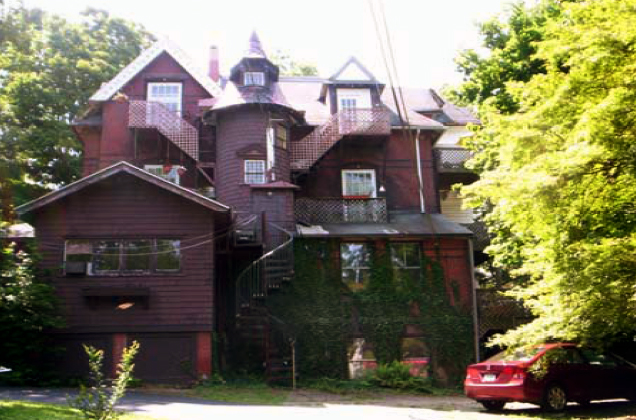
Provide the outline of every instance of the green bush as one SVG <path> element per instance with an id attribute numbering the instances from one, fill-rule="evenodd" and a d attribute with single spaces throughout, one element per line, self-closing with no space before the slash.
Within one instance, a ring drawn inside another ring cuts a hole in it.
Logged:
<path id="1" fill-rule="evenodd" d="M 0 243 L 0 338 L 0 366 L 11 368 L 12 372 L 4 374 L 0 379 L 10 384 L 46 384 L 53 376 L 46 361 L 52 359 L 50 338 L 46 334 L 47 329 L 64 326 L 59 315 L 57 301 L 52 287 L 39 279 L 40 275 L 36 272 L 34 258 L 25 251 L 16 251 L 14 242 L 6 245 Z"/>
<path id="2" fill-rule="evenodd" d="M 397 361 L 386 364 L 379 364 L 375 370 L 368 372 L 367 377 L 367 381 L 371 384 L 378 387 L 422 392 L 429 393 L 433 393 L 433 388 L 430 378 L 415 377 L 410 374 L 410 367 Z"/>

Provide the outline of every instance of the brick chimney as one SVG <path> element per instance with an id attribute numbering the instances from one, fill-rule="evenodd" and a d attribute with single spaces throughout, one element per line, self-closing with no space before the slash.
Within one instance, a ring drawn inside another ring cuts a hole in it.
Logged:
<path id="1" fill-rule="evenodd" d="M 209 58 L 208 75 L 213 81 L 218 82 L 220 77 L 219 68 L 219 57 L 218 46 L 212 44 L 209 51 Z"/>

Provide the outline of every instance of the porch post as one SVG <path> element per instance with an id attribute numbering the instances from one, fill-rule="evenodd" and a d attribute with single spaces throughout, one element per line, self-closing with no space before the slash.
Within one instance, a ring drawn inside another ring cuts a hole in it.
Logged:
<path id="1" fill-rule="evenodd" d="M 212 372 L 212 344 L 211 342 L 212 338 L 210 332 L 197 332 L 196 335 L 197 348 L 196 355 L 196 373 L 199 378 L 209 378 Z"/>

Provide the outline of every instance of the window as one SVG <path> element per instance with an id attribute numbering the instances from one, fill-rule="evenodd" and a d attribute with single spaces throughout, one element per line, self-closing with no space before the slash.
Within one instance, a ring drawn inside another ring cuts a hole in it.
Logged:
<path id="1" fill-rule="evenodd" d="M 182 102 L 182 83 L 154 83 L 148 83 L 147 100 L 149 102 L 161 103 L 169 110 L 180 116 L 181 116 Z"/>
<path id="2" fill-rule="evenodd" d="M 81 239 L 66 240 L 65 255 L 65 271 L 67 275 L 74 274 L 91 275 L 130 275 L 149 274 L 155 272 L 176 272 L 180 270 L 181 253 L 180 248 L 180 240 L 172 239 L 95 239 L 91 240 Z"/>
<path id="3" fill-rule="evenodd" d="M 410 280 L 415 281 L 419 280 L 421 259 L 421 253 L 419 244 L 415 243 L 392 243 L 390 247 L 392 264 L 396 280 L 400 283 L 406 280 Z"/>
<path id="4" fill-rule="evenodd" d="M 361 289 L 365 282 L 369 281 L 370 273 L 371 252 L 369 244 L 357 243 L 343 243 L 341 246 L 341 261 L 342 279 L 352 290 Z"/>
<path id="5" fill-rule="evenodd" d="M 245 72 L 244 75 L 244 85 L 247 86 L 251 85 L 264 86 L 265 84 L 265 80 L 264 73 L 262 72 Z"/>
<path id="6" fill-rule="evenodd" d="M 266 182 L 265 175 L 265 160 L 244 160 L 244 179 L 246 184 L 262 184 Z"/>
<path id="7" fill-rule="evenodd" d="M 343 197 L 360 198 L 376 198 L 376 191 L 375 170 L 342 170 L 342 179 Z"/>
<path id="8" fill-rule="evenodd" d="M 288 129 L 285 125 L 281 124 L 276 124 L 275 127 L 275 143 L 277 147 L 287 150 L 288 138 Z"/>
<path id="9" fill-rule="evenodd" d="M 180 176 L 179 171 L 184 168 L 179 165 L 144 165 L 144 170 L 154 175 L 158 176 L 176 184 L 180 186 Z"/>
<path id="10" fill-rule="evenodd" d="M 341 98 L 340 103 L 341 110 L 342 109 L 354 109 L 356 108 L 357 100 L 354 98 Z"/>

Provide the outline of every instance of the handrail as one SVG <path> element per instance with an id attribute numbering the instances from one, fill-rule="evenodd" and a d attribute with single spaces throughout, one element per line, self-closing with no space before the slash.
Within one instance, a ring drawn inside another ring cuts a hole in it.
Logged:
<path id="1" fill-rule="evenodd" d="M 129 121 L 128 126 L 131 128 L 151 128 L 156 129 L 189 156 L 198 161 L 199 157 L 198 130 L 191 124 L 170 110 L 161 103 L 157 102 L 150 102 L 142 100 L 129 100 Z"/>
<path id="2" fill-rule="evenodd" d="M 255 260 L 238 275 L 236 282 L 236 313 L 239 317 L 242 308 L 247 308 L 251 306 L 254 299 L 263 298 L 267 296 L 270 289 L 278 289 L 286 277 L 290 276 L 293 269 L 293 234 L 279 226 L 271 222 L 267 224 L 288 236 L 284 242 Z M 279 264 L 278 268 L 274 263 Z M 270 273 L 266 270 L 270 268 Z"/>

